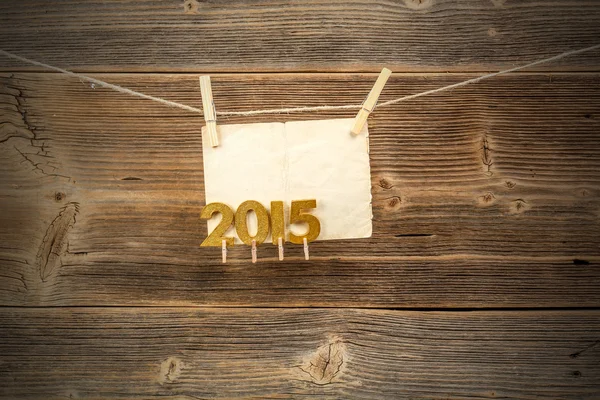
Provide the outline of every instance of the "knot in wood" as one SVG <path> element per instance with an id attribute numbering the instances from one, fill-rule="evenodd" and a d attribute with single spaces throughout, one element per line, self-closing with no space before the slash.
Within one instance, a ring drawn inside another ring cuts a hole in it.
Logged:
<path id="1" fill-rule="evenodd" d="M 505 180 L 505 184 L 508 189 L 513 189 L 516 185 L 516 183 L 512 181 L 507 180 L 506 182 Z"/>
<path id="2" fill-rule="evenodd" d="M 60 202 L 64 200 L 66 196 L 64 193 L 60 192 L 56 192 L 54 198 L 56 202 Z"/>
<path id="3" fill-rule="evenodd" d="M 496 198 L 494 194 L 492 192 L 488 192 L 479 197 L 480 204 L 484 206 L 489 205 L 494 202 Z"/>
<path id="4" fill-rule="evenodd" d="M 390 197 L 392 198 L 387 199 L 387 206 L 386 208 L 390 210 L 397 210 L 399 207 L 400 209 L 401 201 L 400 197 L 396 196 Z"/>
<path id="5" fill-rule="evenodd" d="M 66 249 L 68 238 L 68 234 L 70 230 L 76 222 L 76 216 L 79 211 L 79 204 L 75 202 L 71 202 L 63 207 L 56 218 L 52 222 L 47 229 L 45 235 L 37 253 L 36 260 L 36 267 L 42 282 L 48 281 L 54 274 L 56 268 L 60 263 L 60 259 Z"/>
<path id="6" fill-rule="evenodd" d="M 199 5 L 200 5 L 198 0 L 185 0 L 184 3 L 184 12 L 187 14 L 197 14 L 199 11 Z"/>
<path id="7" fill-rule="evenodd" d="M 517 199 L 512 202 L 511 207 L 511 213 L 516 214 L 522 213 L 530 209 L 531 205 L 524 200 L 522 199 Z"/>
<path id="8" fill-rule="evenodd" d="M 387 179 L 383 178 L 382 177 L 379 181 L 379 186 L 384 189 L 387 190 L 391 189 L 393 186 Z"/>
<path id="9" fill-rule="evenodd" d="M 331 339 L 329 343 L 321 346 L 310 356 L 306 360 L 304 364 L 299 367 L 310 378 L 312 382 L 319 385 L 323 385 L 331 383 L 333 379 L 339 375 L 345 362 L 346 346 L 340 339 Z"/>
<path id="10" fill-rule="evenodd" d="M 433 5 L 434 1 L 432 0 L 404 0 L 405 3 L 408 8 L 416 10 L 421 10 L 429 8 Z"/>
<path id="11" fill-rule="evenodd" d="M 181 373 L 182 365 L 182 361 L 175 357 L 170 357 L 162 362 L 160 369 L 159 379 L 158 379 L 161 384 L 167 384 L 174 383 Z"/>

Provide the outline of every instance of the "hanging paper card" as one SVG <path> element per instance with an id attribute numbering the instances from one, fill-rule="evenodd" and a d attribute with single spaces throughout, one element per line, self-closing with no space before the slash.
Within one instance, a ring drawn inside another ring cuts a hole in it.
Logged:
<path id="1" fill-rule="evenodd" d="M 311 199 L 316 200 L 316 208 L 308 211 L 319 219 L 321 230 L 317 240 L 344 239 L 370 237 L 372 232 L 371 188 L 368 149 L 368 129 L 366 125 L 358 136 L 350 133 L 354 119 L 333 119 L 328 120 L 226 125 L 218 125 L 221 144 L 217 147 L 211 147 L 207 134 L 203 128 L 203 148 L 206 203 L 224 203 L 234 211 L 247 200 L 254 200 L 270 210 L 272 201 L 281 201 L 285 210 L 286 240 L 290 238 L 290 232 L 299 236 L 306 232 L 306 223 L 295 223 L 288 227 L 291 201 Z M 255 217 L 248 215 L 247 228 L 251 236 L 256 235 L 258 228 Z M 212 232 L 218 225 L 220 218 L 215 215 L 208 223 L 208 231 Z M 241 243 L 233 225 L 223 236 L 234 237 L 236 243 Z M 265 241 L 271 242 L 270 234 Z"/>

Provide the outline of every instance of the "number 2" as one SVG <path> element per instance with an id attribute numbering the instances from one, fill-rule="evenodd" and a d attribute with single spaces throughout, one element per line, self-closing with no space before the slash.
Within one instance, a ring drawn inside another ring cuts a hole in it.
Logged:
<path id="1" fill-rule="evenodd" d="M 222 214 L 222 219 L 218 225 L 199 246 L 208 247 L 222 247 L 222 241 L 225 240 L 227 246 L 234 246 L 234 237 L 222 237 L 232 224 L 234 220 L 234 213 L 230 207 L 222 203 L 210 203 L 202 209 L 200 217 L 202 219 L 208 220 L 212 218 L 213 214 L 218 213 Z"/>

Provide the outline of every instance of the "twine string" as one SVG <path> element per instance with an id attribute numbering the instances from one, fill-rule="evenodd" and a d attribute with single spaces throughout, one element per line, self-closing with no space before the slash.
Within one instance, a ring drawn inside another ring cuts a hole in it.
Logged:
<path id="1" fill-rule="evenodd" d="M 150 100 L 172 107 L 196 113 L 203 113 L 202 109 L 146 94 L 113 84 L 91 77 L 54 66 L 20 56 L 0 49 L 0 54 L 13 59 L 51 70 L 86 81 L 93 83 L 101 87 L 107 88 L 122 93 Z M 479 76 L 468 80 L 438 88 L 405 96 L 381 103 L 376 107 L 384 107 L 420 97 L 437 93 L 472 84 L 501 75 L 511 73 L 531 67 L 559 60 L 571 56 L 595 50 L 600 48 L 600 44 L 588 47 L 569 51 L 551 57 L 538 60 L 527 64 L 496 72 Z M 248 111 L 217 111 L 216 114 L 222 116 L 249 116 L 267 114 L 277 114 L 297 112 L 324 111 L 351 109 L 360 109 L 362 104 L 356 105 L 343 105 L 335 106 L 329 105 L 285 108 L 252 110 Z"/>

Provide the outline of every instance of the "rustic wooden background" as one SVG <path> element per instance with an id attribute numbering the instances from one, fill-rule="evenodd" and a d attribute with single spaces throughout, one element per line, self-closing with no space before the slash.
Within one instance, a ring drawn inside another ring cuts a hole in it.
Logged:
<path id="1" fill-rule="evenodd" d="M 260 263 L 252 265 L 248 248 L 234 247 L 227 265 L 221 264 L 219 250 L 198 247 L 207 230 L 198 217 L 204 201 L 201 141 L 202 117 L 114 92 L 0 57 L 0 397 L 43 399 L 367 398 L 600 398 L 600 51 L 596 51 L 481 83 L 377 110 L 370 118 L 374 233 L 372 239 L 314 243 L 311 262 L 303 261 L 301 246 L 288 246 L 284 263 L 276 261 L 276 246 L 260 246 Z M 429 89 L 600 42 L 600 5 L 597 1 L 429 0 L 179 1 L 65 1 L 3 0 L 0 4 L 0 48 L 147 93 L 200 107 L 199 73 L 211 73 L 217 110 L 232 110 L 362 102 L 383 65 L 395 72 L 383 92 L 382 101 Z M 349 112 L 319 113 L 220 119 L 220 123 L 297 120 L 352 116 Z"/>

